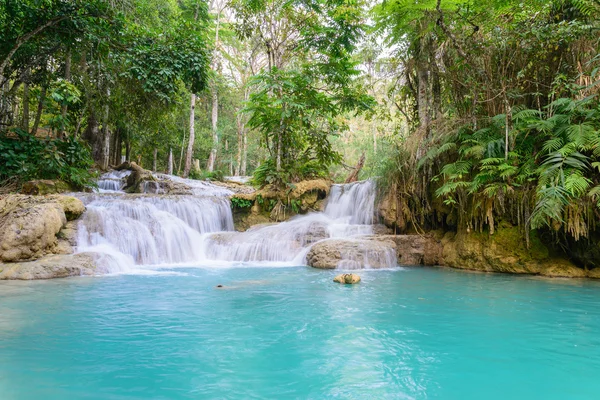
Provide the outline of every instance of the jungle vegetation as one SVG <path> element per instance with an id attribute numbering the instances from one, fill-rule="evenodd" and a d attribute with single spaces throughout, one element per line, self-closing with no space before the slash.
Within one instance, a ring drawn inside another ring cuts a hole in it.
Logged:
<path id="1" fill-rule="evenodd" d="M 0 13 L 0 182 L 16 185 L 33 178 L 59 178 L 79 187 L 89 184 L 94 173 L 129 159 L 149 169 L 198 178 L 254 174 L 254 184 L 287 184 L 315 177 L 329 177 L 342 182 L 363 155 L 366 159 L 360 178 L 378 177 L 382 191 L 398 204 L 397 230 L 461 229 L 493 233 L 501 222 L 519 226 L 526 241 L 532 229 L 544 231 L 562 244 L 593 236 L 600 213 L 600 104 L 598 100 L 600 61 L 600 3 L 596 0 L 485 0 L 381 0 L 376 4 L 355 0 L 87 0 L 1 0 Z"/>

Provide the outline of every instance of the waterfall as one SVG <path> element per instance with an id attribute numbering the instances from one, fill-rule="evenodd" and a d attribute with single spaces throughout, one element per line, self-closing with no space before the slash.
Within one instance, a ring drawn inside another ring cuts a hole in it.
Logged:
<path id="1" fill-rule="evenodd" d="M 146 265 L 191 262 L 205 259 L 202 246 L 203 234 L 233 230 L 233 221 L 229 201 L 227 197 L 164 196 L 109 194 L 86 194 L 78 196 L 86 203 L 86 211 L 78 224 L 78 251 L 94 251 L 116 255 L 121 255 L 121 259 L 128 259 L 130 264 Z"/>
<path id="2" fill-rule="evenodd" d="M 120 192 L 126 184 L 126 179 L 132 172 L 128 170 L 124 170 L 122 171 L 111 171 L 100 176 L 97 182 L 99 192 Z"/>
<path id="3" fill-rule="evenodd" d="M 285 262 L 298 265 L 306 263 L 304 259 L 311 245 L 321 240 L 332 238 L 348 238 L 372 234 L 375 208 L 375 184 L 371 181 L 361 181 L 356 183 L 341 185 L 333 185 L 324 212 L 297 216 L 285 222 L 264 226 L 259 226 L 244 232 L 233 232 L 210 235 L 205 242 L 204 254 L 210 259 L 215 260 L 245 262 Z M 395 253 L 393 260 L 382 264 L 391 266 L 395 264 Z M 381 256 L 373 254 L 365 255 L 365 259 Z M 389 260 L 389 253 L 381 257 Z M 349 257 L 348 266 L 353 261 Z"/>
<path id="4" fill-rule="evenodd" d="M 374 221 L 376 189 L 374 181 L 368 180 L 342 185 L 332 185 L 328 201 L 324 213 L 333 219 L 342 220 L 347 220 L 349 224 L 366 225 L 371 225 Z"/>

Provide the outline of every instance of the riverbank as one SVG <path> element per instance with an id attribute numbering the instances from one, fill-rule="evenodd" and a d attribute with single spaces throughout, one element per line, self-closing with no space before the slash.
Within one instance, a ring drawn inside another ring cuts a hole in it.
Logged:
<path id="1" fill-rule="evenodd" d="M 146 265 L 193 263 L 247 263 L 266 262 L 284 265 L 305 265 L 319 269 L 339 269 L 343 270 L 389 268 L 396 266 L 444 266 L 465 270 L 573 278 L 600 278 L 600 268 L 585 269 L 558 255 L 533 233 L 527 246 L 518 227 L 498 225 L 494 235 L 476 232 L 446 232 L 439 230 L 421 234 L 392 234 L 396 226 L 383 202 L 377 204 L 374 185 L 371 181 L 338 186 L 324 180 L 301 182 L 286 192 L 270 187 L 259 190 L 237 183 L 214 183 L 186 180 L 139 169 L 135 165 L 130 170 L 124 169 L 106 174 L 99 181 L 100 193 L 75 193 L 71 195 L 5 195 L 0 198 L 0 279 L 43 279 L 120 272 Z M 140 193 L 127 194 L 128 187 Z M 378 219 L 388 226 L 374 224 Z"/>

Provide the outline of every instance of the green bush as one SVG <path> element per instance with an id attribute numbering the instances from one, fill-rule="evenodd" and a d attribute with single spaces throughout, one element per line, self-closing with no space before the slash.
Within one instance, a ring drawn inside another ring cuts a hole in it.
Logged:
<path id="1" fill-rule="evenodd" d="M 312 159 L 306 160 L 302 158 L 289 163 L 286 168 L 278 172 L 276 169 L 275 163 L 272 159 L 268 159 L 255 169 L 254 173 L 250 182 L 254 186 L 261 187 L 268 184 L 273 184 L 284 187 L 289 183 L 299 182 L 303 180 L 327 177 L 329 173 L 327 167 Z"/>
<path id="2" fill-rule="evenodd" d="M 224 171 L 216 170 L 212 172 L 204 170 L 203 171 L 199 170 L 191 169 L 189 176 L 190 179 L 199 180 L 220 181 L 221 183 L 224 179 Z"/>
<path id="3" fill-rule="evenodd" d="M 16 129 L 12 132 L 16 135 L 12 137 L 0 134 L 0 185 L 9 181 L 21 183 L 34 179 L 59 179 L 78 189 L 93 185 L 92 180 L 95 176 L 91 171 L 93 162 L 89 148 L 77 139 L 73 138 L 67 138 L 63 140 L 55 139 L 40 139 L 21 129 Z"/>
<path id="4" fill-rule="evenodd" d="M 253 203 L 251 200 L 234 197 L 232 197 L 231 200 L 232 207 L 240 209 L 252 207 Z"/>

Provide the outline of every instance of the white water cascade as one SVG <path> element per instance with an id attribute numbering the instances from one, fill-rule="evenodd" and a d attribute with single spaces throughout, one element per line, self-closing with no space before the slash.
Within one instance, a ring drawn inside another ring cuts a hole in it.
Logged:
<path id="1" fill-rule="evenodd" d="M 333 185 L 324 212 L 312 213 L 295 217 L 288 221 L 277 224 L 256 227 L 244 232 L 231 232 L 212 235 L 206 240 L 204 250 L 207 257 L 214 260 L 219 260 L 245 262 L 283 262 L 299 265 L 306 263 L 304 259 L 312 244 L 328 238 L 351 238 L 361 235 L 368 235 L 373 233 L 373 229 L 375 194 L 375 184 L 371 181 L 362 181 L 351 184 L 341 185 Z"/>
<path id="2" fill-rule="evenodd" d="M 324 211 L 298 216 L 283 223 L 254 227 L 245 232 L 235 232 L 229 197 L 233 193 L 227 189 L 207 182 L 195 181 L 164 175 L 156 177 L 187 185 L 193 194 L 187 195 L 128 194 L 121 192 L 128 174 L 120 172 L 112 172 L 103 176 L 99 182 L 100 193 L 78 195 L 86 205 L 86 211 L 79 222 L 78 231 L 78 251 L 90 251 L 102 254 L 109 266 L 104 268 L 112 272 L 118 272 L 146 265 L 238 263 L 253 262 L 274 262 L 289 265 L 305 265 L 304 259 L 312 244 L 325 239 L 334 238 L 350 239 L 373 233 L 375 186 L 373 182 L 367 181 L 344 185 L 333 185 Z M 365 253 L 365 260 L 380 256 Z M 352 265 L 352 255 L 344 265 Z"/>

